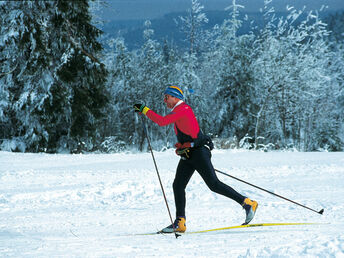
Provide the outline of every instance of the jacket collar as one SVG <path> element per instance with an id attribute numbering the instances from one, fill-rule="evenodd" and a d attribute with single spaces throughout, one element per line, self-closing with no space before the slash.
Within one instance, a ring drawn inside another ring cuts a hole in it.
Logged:
<path id="1" fill-rule="evenodd" d="M 171 111 L 171 112 L 178 106 L 184 102 L 185 101 L 179 100 L 176 104 Z"/>

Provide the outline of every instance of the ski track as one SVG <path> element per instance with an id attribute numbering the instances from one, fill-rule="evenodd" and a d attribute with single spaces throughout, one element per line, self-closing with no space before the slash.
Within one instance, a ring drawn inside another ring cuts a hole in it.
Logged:
<path id="1" fill-rule="evenodd" d="M 88 154 L 82 155 L 52 154 L 29 154 L 0 152 L 0 257 L 197 257 L 344 257 L 344 205 L 342 200 L 344 195 L 344 153 L 315 152 L 311 153 L 287 152 L 268 152 L 221 150 L 213 150 L 213 164 L 217 169 L 262 187 L 312 208 L 316 210 L 325 209 L 324 216 L 315 213 L 225 176 L 218 174 L 219 178 L 241 193 L 259 202 L 258 212 L 252 223 L 294 222 L 314 222 L 323 223 L 318 225 L 288 226 L 237 229 L 182 236 L 176 240 L 174 235 L 134 235 L 140 233 L 154 232 L 168 225 L 170 221 L 150 153 L 126 154 Z M 244 211 L 238 204 L 224 197 L 212 193 L 206 186 L 199 175 L 195 173 L 187 188 L 187 230 L 194 231 L 242 224 L 244 218 Z M 175 211 L 173 201 L 172 184 L 178 160 L 172 149 L 165 152 L 155 152 L 155 157 L 173 217 Z"/>

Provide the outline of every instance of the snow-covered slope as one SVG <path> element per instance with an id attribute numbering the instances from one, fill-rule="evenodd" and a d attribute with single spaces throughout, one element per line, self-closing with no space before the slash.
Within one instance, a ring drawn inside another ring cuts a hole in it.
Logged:
<path id="1" fill-rule="evenodd" d="M 169 224 L 169 219 L 150 154 L 69 155 L 28 154 L 0 152 L 0 257 L 8 257 L 143 257 L 147 256 L 168 257 L 344 257 L 344 153 L 335 153 L 259 152 L 214 150 L 213 155 L 213 164 L 218 169 L 301 203 L 317 210 L 326 209 L 322 216 L 222 175 L 218 175 L 221 180 L 243 194 L 259 202 L 259 208 L 252 223 L 287 222 L 318 222 L 323 224 L 316 225 L 249 228 L 182 236 L 176 240 L 173 235 L 133 235 L 138 233 L 153 232 Z M 213 193 L 208 188 L 196 172 L 187 187 L 187 226 L 190 231 L 242 224 L 244 217 L 244 212 L 240 206 L 233 201 Z M 155 154 L 171 210 L 174 215 L 174 205 L 171 185 L 178 160 L 172 150 Z"/>

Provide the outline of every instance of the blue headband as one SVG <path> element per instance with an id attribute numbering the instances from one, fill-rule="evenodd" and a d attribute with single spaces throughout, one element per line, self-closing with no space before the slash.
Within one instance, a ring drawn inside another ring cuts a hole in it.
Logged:
<path id="1" fill-rule="evenodd" d="M 176 86 L 170 86 L 165 90 L 164 94 L 167 94 L 182 100 L 184 99 L 183 91 L 178 87 Z"/>

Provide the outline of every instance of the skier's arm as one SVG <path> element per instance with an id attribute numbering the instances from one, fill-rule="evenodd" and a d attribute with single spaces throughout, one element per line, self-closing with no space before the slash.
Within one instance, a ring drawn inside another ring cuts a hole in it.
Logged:
<path id="1" fill-rule="evenodd" d="M 169 124 L 171 124 L 177 121 L 183 114 L 183 112 L 173 112 L 165 116 L 162 116 L 149 109 L 149 108 L 142 104 L 135 104 L 134 106 L 135 112 L 137 112 L 141 113 L 145 115 L 151 120 L 160 126 L 165 126 Z"/>
<path id="2" fill-rule="evenodd" d="M 162 116 L 158 114 L 151 110 L 148 110 L 148 111 L 146 114 L 147 117 L 154 122 L 160 126 L 165 126 L 173 123 L 177 121 L 183 115 L 182 112 L 173 112 L 165 116 Z"/>

